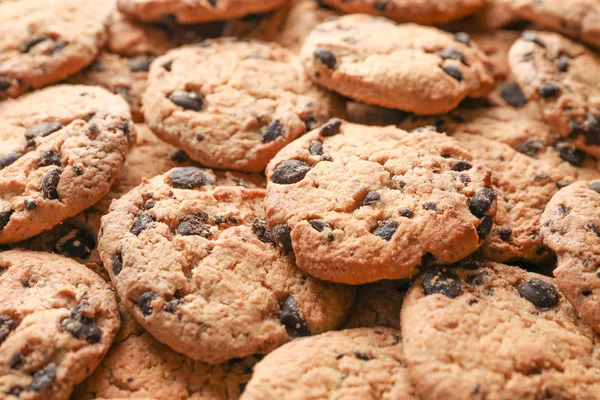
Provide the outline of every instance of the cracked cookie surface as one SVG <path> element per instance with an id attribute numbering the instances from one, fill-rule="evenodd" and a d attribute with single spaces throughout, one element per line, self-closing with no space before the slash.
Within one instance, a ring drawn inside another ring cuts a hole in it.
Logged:
<path id="1" fill-rule="evenodd" d="M 66 258 L 56 255 L 18 250 L 0 252 L 0 397 L 8 400 L 67 399 L 74 385 L 80 382 L 93 371 L 109 348 L 120 326 L 120 320 L 114 293 L 106 282 L 84 266 Z"/>
<path id="2" fill-rule="evenodd" d="M 151 66 L 148 88 L 143 97 L 144 113 L 147 125 L 162 139 L 186 151 L 191 158 L 208 167 L 255 172 L 261 172 L 273 156 L 288 143 L 312 128 L 324 123 L 331 116 L 343 113 L 343 104 L 340 99 L 313 84 L 304 71 L 297 57 L 278 45 L 254 41 L 240 41 L 228 38 L 206 41 L 197 46 L 176 49 L 157 59 Z"/>
<path id="3" fill-rule="evenodd" d="M 326 124 L 288 145 L 272 160 L 267 169 L 267 195 L 265 205 L 270 226 L 287 232 L 289 237 L 283 249 L 294 250 L 298 267 L 321 279 L 354 284 L 371 282 L 383 279 L 397 279 L 413 276 L 421 263 L 457 261 L 476 250 L 491 230 L 497 207 L 489 170 L 471 162 L 473 157 L 452 138 L 426 130 L 411 133 L 392 127 L 370 127 L 332 119 Z"/>

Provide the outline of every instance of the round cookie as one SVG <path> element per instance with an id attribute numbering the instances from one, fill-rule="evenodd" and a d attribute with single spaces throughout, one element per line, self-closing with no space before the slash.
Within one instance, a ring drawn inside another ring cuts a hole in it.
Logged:
<path id="1" fill-rule="evenodd" d="M 554 272 L 559 288 L 564 295 L 573 305 L 583 320 L 600 333 L 600 273 L 598 269 L 600 262 L 600 181 L 578 181 L 559 191 L 551 200 L 542 216 L 542 222 L 543 226 L 541 231 L 544 241 L 551 249 L 555 251 L 558 259 L 558 265 Z"/>
<path id="2" fill-rule="evenodd" d="M 62 85 L 47 88 L 18 98 L 0 103 L 0 224 L 0 243 L 7 243 L 26 239 L 52 227 L 92 205 L 108 192 L 111 185 L 121 171 L 129 145 L 129 141 L 135 137 L 135 128 L 132 122 L 127 104 L 120 98 L 99 87 Z"/>
<path id="3" fill-rule="evenodd" d="M 421 263 L 458 261 L 476 250 L 490 231 L 496 211 L 495 193 L 492 188 L 490 171 L 471 162 L 473 158 L 454 139 L 429 131 L 409 133 L 394 127 L 370 127 L 332 119 L 328 123 L 288 145 L 272 160 L 267 169 L 267 195 L 265 204 L 269 226 L 288 235 L 280 244 L 285 249 L 294 251 L 299 268 L 320 279 L 353 284 L 367 283 L 383 279 L 398 279 L 412 276 Z"/>
<path id="4" fill-rule="evenodd" d="M 357 294 L 356 299 L 348 317 L 343 325 L 343 329 L 384 326 L 396 329 L 400 328 L 399 316 L 408 281 L 409 280 L 391 281 L 383 280 L 373 283 L 362 285 L 357 288 Z"/>
<path id="5" fill-rule="evenodd" d="M 403 304 L 401 320 L 405 357 L 410 377 L 418 395 L 431 400 L 504 399 L 596 399 L 600 389 L 600 337 L 578 317 L 572 306 L 557 290 L 553 279 L 524 271 L 519 268 L 492 263 L 471 264 L 469 269 L 438 268 L 427 271 L 410 289 Z"/>
<path id="6" fill-rule="evenodd" d="M 66 0 L 13 0 L 0 2 L 0 101 L 8 97 L 16 97 L 29 90 L 42 87 L 62 80 L 82 69 L 93 61 L 106 40 L 105 26 L 113 6 L 112 2 L 104 0 L 90 0 L 83 3 Z"/>
<path id="7" fill-rule="evenodd" d="M 255 366 L 255 371 L 242 396 L 241 400 L 280 399 L 352 399 L 415 400 L 414 390 L 408 379 L 404 361 L 400 331 L 382 327 L 375 328 L 362 328 L 326 333 L 313 337 L 294 340 L 269 354 Z"/>
<path id="8" fill-rule="evenodd" d="M 143 21 L 157 21 L 165 18 L 173 18 L 180 23 L 186 24 L 191 23 L 230 19 L 240 17 L 249 14 L 253 14 L 266 12 L 285 4 L 286 0 L 203 0 L 199 1 L 177 0 L 116 0 L 119 10 L 134 17 Z"/>
<path id="9" fill-rule="evenodd" d="M 594 46 L 600 49 L 600 3 L 596 0 L 571 0 L 567 2 L 563 2 L 558 0 L 546 0 L 542 1 L 534 0 L 518 0 L 513 2 L 513 8 L 518 15 L 539 25 Z"/>
<path id="10" fill-rule="evenodd" d="M 572 141 L 583 150 L 595 156 L 600 156 L 600 57 L 578 44 L 557 34 L 540 32 L 526 31 L 522 36 L 510 49 L 509 60 L 514 77 L 529 100 L 538 103 L 547 122 L 564 137 Z"/>
<path id="11" fill-rule="evenodd" d="M 278 45 L 254 41 L 240 41 L 228 38 L 206 41 L 198 46 L 176 49 L 157 59 L 151 66 L 148 88 L 143 97 L 144 113 L 147 125 L 162 139 L 186 151 L 191 158 L 208 167 L 254 172 L 261 172 L 273 156 L 288 143 L 309 130 L 327 121 L 329 117 L 344 112 L 341 100 L 314 85 L 305 73 L 297 57 Z"/>
<path id="12" fill-rule="evenodd" d="M 494 82 L 489 70 L 490 66 L 489 60 L 464 33 L 453 35 L 434 28 L 408 24 L 398 25 L 386 19 L 357 14 L 344 16 L 326 21 L 314 28 L 302 47 L 301 57 L 309 75 L 315 82 L 352 99 L 370 104 L 428 115 L 446 112 L 454 108 L 467 96 L 483 97 L 492 89 Z"/>
<path id="13" fill-rule="evenodd" d="M 323 0 L 324 3 L 345 13 L 361 13 L 377 15 L 391 19 L 400 22 L 413 22 L 426 25 L 431 24 L 438 24 L 460 19 L 480 9 L 484 4 L 484 0 L 446 0 L 442 1 L 404 0 Z"/>
<path id="14" fill-rule="evenodd" d="M 120 325 L 120 321 L 115 296 L 109 285 L 91 271 L 74 261 L 53 254 L 13 250 L 0 253 L 0 397 L 7 400 L 20 399 L 67 399 L 74 385 L 80 382 L 93 371 L 109 348 Z"/>
<path id="15" fill-rule="evenodd" d="M 319 333 L 336 328 L 344 319 L 353 301 L 354 288 L 317 281 L 297 269 L 291 256 L 282 255 L 274 242 L 282 233 L 268 229 L 263 208 L 264 190 L 220 187 L 210 191 L 202 191 L 202 186 L 212 184 L 211 179 L 198 168 L 189 167 L 176 169 L 142 184 L 112 204 L 110 213 L 102 220 L 99 249 L 101 257 L 125 306 L 152 335 L 175 350 L 196 359 L 213 364 L 257 353 L 266 353 L 295 337 Z"/>

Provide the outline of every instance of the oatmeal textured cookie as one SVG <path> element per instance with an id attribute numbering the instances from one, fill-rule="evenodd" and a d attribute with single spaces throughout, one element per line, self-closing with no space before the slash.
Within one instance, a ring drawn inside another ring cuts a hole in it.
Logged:
<path id="1" fill-rule="evenodd" d="M 516 80 L 529 100 L 538 103 L 547 122 L 564 137 L 572 141 L 583 150 L 595 156 L 600 156 L 600 57 L 584 47 L 557 34 L 540 32 L 526 31 L 512 47 L 509 54 L 509 60 L 512 71 Z"/>
<path id="2" fill-rule="evenodd" d="M 254 374 L 241 397 L 242 400 L 278 399 L 356 399 L 409 400 L 416 399 L 413 388 L 409 381 L 404 361 L 400 331 L 383 327 L 350 329 L 336 332 L 330 332 L 309 338 L 298 339 L 281 347 L 268 355 L 256 365 Z"/>
<path id="3" fill-rule="evenodd" d="M 523 18 L 531 21 L 538 25 L 563 34 L 591 45 L 600 48 L 600 3 L 596 0 L 571 0 L 567 2 L 563 2 L 558 0 L 517 0 L 513 2 L 513 9 Z"/>
<path id="4" fill-rule="evenodd" d="M 26 239 L 52 227 L 92 205 L 108 192 L 111 185 L 121 171 L 129 145 L 135 139 L 135 127 L 132 122 L 127 104 L 120 98 L 101 88 L 84 86 L 61 85 L 47 88 L 18 98 L 0 103 L 0 244 Z"/>
<path id="5" fill-rule="evenodd" d="M 403 304 L 401 321 L 406 361 L 410 377 L 418 395 L 431 400 L 510 399 L 596 399 L 600 390 L 600 337 L 578 317 L 572 306 L 558 291 L 554 279 L 527 272 L 519 268 L 492 263 L 470 264 L 468 269 L 437 268 L 427 271 L 410 289 Z"/>
<path id="6" fill-rule="evenodd" d="M 278 228 L 270 229 L 266 223 L 263 206 L 264 189 L 224 188 L 203 191 L 203 186 L 212 185 L 212 179 L 197 167 L 176 168 L 141 185 L 113 203 L 110 214 L 103 218 L 99 249 L 102 259 L 125 306 L 152 335 L 177 351 L 204 362 L 216 363 L 257 353 L 266 353 L 295 337 L 319 333 L 336 328 L 345 318 L 354 296 L 354 288 L 319 281 L 309 277 L 295 267 L 293 257 L 285 255 L 275 244 L 286 240 L 285 232 Z"/>
<path id="7" fill-rule="evenodd" d="M 600 261 L 600 181 L 579 181 L 563 189 L 554 196 L 542 216 L 542 233 L 545 243 L 556 252 L 558 260 L 558 266 L 554 271 L 558 286 L 563 294 L 573 305 L 583 320 L 592 326 L 596 331 L 600 333 L 600 275 L 598 268 Z"/>
<path id="8" fill-rule="evenodd" d="M 353 99 L 375 105 L 423 114 L 444 113 L 454 108 L 467 96 L 484 96 L 492 89 L 494 81 L 491 75 L 489 60 L 464 33 L 453 35 L 434 28 L 408 24 L 397 25 L 387 19 L 360 14 L 345 16 L 329 20 L 315 27 L 302 47 L 301 58 L 311 78 L 317 83 Z"/>
<path id="9" fill-rule="evenodd" d="M 294 250 L 298 266 L 315 277 L 336 282 L 356 284 L 409 277 L 414 274 L 421 263 L 458 261 L 476 250 L 491 230 L 496 209 L 496 195 L 492 188 L 490 171 L 472 162 L 472 157 L 452 138 L 426 130 L 411 133 L 392 127 L 369 127 L 333 119 L 324 125 L 290 144 L 273 159 L 267 169 L 267 197 L 265 203 L 269 225 L 277 231 L 286 232 L 286 239 L 279 244 L 287 251 Z"/>
<path id="10" fill-rule="evenodd" d="M 473 13 L 479 9 L 484 5 L 484 0 L 451 0 L 439 1 L 433 0 L 429 1 L 417 0 L 323 0 L 324 3 L 345 13 L 360 13 L 371 14 L 388 18 L 400 22 L 413 22 L 421 24 L 436 24 L 443 23 L 459 19 Z"/>
<path id="11" fill-rule="evenodd" d="M 29 90 L 42 87 L 62 80 L 82 69 L 93 61 L 106 40 L 106 24 L 113 6 L 111 1 L 101 0 L 91 0 L 83 2 L 66 0 L 12 0 L 0 2 L 0 100 L 10 97 L 16 97 Z"/>
<path id="12" fill-rule="evenodd" d="M 13 250 L 0 253 L 0 395 L 1 399 L 50 400 L 68 398 L 74 386 L 92 373 L 110 346 L 120 325 L 120 321 L 115 296 L 109 285 L 98 276 L 77 262 L 53 254 Z"/>
<path id="13" fill-rule="evenodd" d="M 399 329 L 400 325 L 399 317 L 403 299 L 409 281 L 405 280 L 391 281 L 384 280 L 376 282 L 362 285 L 357 288 L 357 294 L 356 299 L 347 320 L 343 324 L 343 329 L 384 326 Z"/>
<path id="14" fill-rule="evenodd" d="M 287 144 L 307 131 L 327 121 L 330 116 L 343 113 L 343 103 L 335 96 L 315 86 L 306 75 L 298 58 L 278 45 L 254 41 L 240 41 L 228 38 L 206 41 L 201 45 L 176 49 L 157 59 L 151 66 L 148 88 L 143 97 L 145 121 L 153 131 L 164 140 L 186 151 L 191 158 L 209 167 L 255 172 L 262 171 L 273 156 Z"/>
<path id="15" fill-rule="evenodd" d="M 187 24 L 189 23 L 231 19 L 250 14 L 267 12 L 285 4 L 286 0 L 167 0 L 117 0 L 119 10 L 143 21 L 156 21 L 166 17 L 174 18 L 180 23 Z"/>

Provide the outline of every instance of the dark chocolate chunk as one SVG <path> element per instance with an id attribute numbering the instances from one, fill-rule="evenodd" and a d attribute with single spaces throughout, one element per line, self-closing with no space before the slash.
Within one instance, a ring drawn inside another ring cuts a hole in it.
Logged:
<path id="1" fill-rule="evenodd" d="M 123 265 L 123 260 L 122 255 L 121 253 L 117 253 L 113 256 L 112 261 L 112 265 L 111 267 L 114 274 L 116 276 L 121 272 Z"/>
<path id="2" fill-rule="evenodd" d="M 442 68 L 444 72 L 459 82 L 462 82 L 463 78 L 463 75 L 461 71 L 457 66 L 450 64 L 448 65 L 443 65 Z"/>
<path id="3" fill-rule="evenodd" d="M 271 236 L 276 245 L 281 249 L 282 249 L 285 254 L 289 254 L 293 252 L 293 249 L 291 235 L 291 230 L 289 226 L 284 224 L 279 224 L 272 227 L 271 232 Z"/>
<path id="4" fill-rule="evenodd" d="M 472 214 L 479 218 L 482 218 L 492 205 L 496 197 L 496 194 L 494 190 L 486 188 L 484 188 L 477 191 L 469 201 L 469 208 Z"/>
<path id="5" fill-rule="evenodd" d="M 544 143 L 538 139 L 531 138 L 527 140 L 519 146 L 518 151 L 524 154 L 534 158 L 538 157 L 540 152 L 546 147 Z"/>
<path id="6" fill-rule="evenodd" d="M 372 192 L 368 192 L 363 202 L 363 205 L 366 206 L 371 205 L 377 202 L 381 199 L 381 197 L 379 193 L 374 191 L 370 191 Z"/>
<path id="7" fill-rule="evenodd" d="M 519 85 L 515 82 L 509 82 L 502 85 L 500 91 L 500 95 L 505 102 L 510 105 L 514 107 L 519 107 L 527 103 L 528 101 Z"/>
<path id="8" fill-rule="evenodd" d="M 282 135 L 283 127 L 283 125 L 279 119 L 277 119 L 270 123 L 265 132 L 263 135 L 262 141 L 266 143 L 271 142 L 275 140 L 280 136 Z"/>
<path id="9" fill-rule="evenodd" d="M 472 164 L 466 161 L 461 160 L 456 162 L 451 165 L 451 169 L 454 171 L 462 172 L 463 171 L 469 170 L 472 168 Z"/>
<path id="10" fill-rule="evenodd" d="M 555 150 L 559 152 L 561 158 L 566 161 L 575 166 L 580 166 L 584 163 L 586 155 L 584 152 L 578 149 L 572 144 L 566 141 L 559 141 L 554 146 Z"/>
<path id="11" fill-rule="evenodd" d="M 422 284 L 423 290 L 425 295 L 441 294 L 454 299 L 463 293 L 461 281 L 455 273 L 446 268 L 434 268 L 426 272 L 423 278 Z"/>
<path id="12" fill-rule="evenodd" d="M 317 141 L 312 141 L 309 146 L 309 153 L 312 155 L 318 156 L 323 155 L 323 147 L 321 142 Z"/>
<path id="13" fill-rule="evenodd" d="M 498 230 L 499 237 L 504 241 L 508 241 L 510 238 L 512 234 L 512 229 L 503 227 Z"/>
<path id="14" fill-rule="evenodd" d="M 268 226 L 266 219 L 254 219 L 252 227 L 253 232 L 261 242 L 266 243 L 273 243 L 271 232 L 271 230 Z"/>
<path id="15" fill-rule="evenodd" d="M 34 47 L 38 44 L 43 42 L 49 39 L 49 37 L 47 36 L 38 36 L 40 37 L 35 37 L 29 40 L 24 44 L 22 45 L 20 49 L 22 53 L 27 53 Z"/>
<path id="16" fill-rule="evenodd" d="M 280 322 L 285 326 L 288 332 L 294 336 L 310 336 L 311 333 L 302 317 L 297 300 L 292 294 L 285 299 L 279 318 Z"/>
<path id="17" fill-rule="evenodd" d="M 17 325 L 10 315 L 6 314 L 0 314 L 0 344 L 4 342 L 4 341 L 14 329 L 16 329 Z"/>
<path id="18" fill-rule="evenodd" d="M 52 165 L 59 166 L 61 165 L 61 158 L 59 154 L 57 154 L 52 150 L 47 150 L 42 153 L 38 165 L 39 167 L 43 167 Z"/>
<path id="19" fill-rule="evenodd" d="M 189 161 L 189 157 L 185 151 L 183 150 L 179 150 L 177 151 L 171 155 L 171 160 L 180 164 L 184 163 Z"/>
<path id="20" fill-rule="evenodd" d="M 61 327 L 68 332 L 75 338 L 84 340 L 90 343 L 98 343 L 101 338 L 101 332 L 97 326 L 95 319 L 85 315 L 85 310 L 91 307 L 89 303 L 84 301 L 74 308 L 71 312 L 70 318 L 61 321 Z"/>
<path id="21" fill-rule="evenodd" d="M 169 100 L 170 100 L 175 104 L 187 110 L 200 111 L 202 108 L 204 100 L 202 96 L 196 93 L 187 91 L 175 91 L 169 96 Z"/>
<path id="22" fill-rule="evenodd" d="M 480 223 L 477 229 L 477 232 L 480 240 L 482 240 L 486 238 L 489 234 L 490 233 L 493 226 L 493 220 L 492 218 L 488 216 L 483 216 L 485 217 L 481 218 Z"/>
<path id="23" fill-rule="evenodd" d="M 132 58 L 128 61 L 128 66 L 131 72 L 148 72 L 151 64 L 156 58 L 156 56 L 150 55 L 142 55 L 144 56 L 139 56 Z"/>
<path id="24" fill-rule="evenodd" d="M 137 236 L 139 236 L 141 233 L 149 228 L 149 225 L 155 220 L 148 214 L 143 213 L 145 214 L 140 214 L 136 219 L 131 229 L 131 233 Z"/>
<path id="25" fill-rule="evenodd" d="M 539 87 L 538 92 L 542 98 L 549 98 L 558 95 L 559 91 L 560 91 L 560 87 L 557 83 L 553 82 L 542 82 Z"/>
<path id="26" fill-rule="evenodd" d="M 600 181 L 594 181 L 596 182 L 592 182 L 588 187 L 588 189 L 593 190 L 599 193 L 600 193 Z M 0 225 L 1 227 L 1 222 Z"/>
<path id="27" fill-rule="evenodd" d="M 332 118 L 327 122 L 320 128 L 320 135 L 324 137 L 328 137 L 333 136 L 339 133 L 341 126 L 342 122 L 340 119 L 336 118 Z"/>
<path id="28" fill-rule="evenodd" d="M 153 310 L 152 301 L 159 297 L 155 292 L 148 291 L 142 294 L 138 299 L 136 304 L 144 316 L 148 316 L 152 314 Z"/>
<path id="29" fill-rule="evenodd" d="M 176 231 L 177 235 L 188 236 L 201 236 L 207 238 L 213 235 L 210 229 L 210 226 L 206 224 L 208 217 L 206 213 L 200 213 L 195 215 L 185 217 L 179 224 Z"/>
<path id="30" fill-rule="evenodd" d="M 466 64 L 466 60 L 464 54 L 459 50 L 455 48 L 450 47 L 442 50 L 436 53 L 440 57 L 445 60 L 450 59 L 459 61 L 464 64 Z"/>
<path id="31" fill-rule="evenodd" d="M 55 122 L 47 122 L 43 123 L 37 124 L 28 128 L 24 133 L 25 139 L 29 140 L 33 139 L 37 137 L 45 137 L 63 128 L 62 124 Z"/>
<path id="32" fill-rule="evenodd" d="M 170 177 L 171 185 L 175 188 L 192 189 L 207 185 L 211 185 L 214 183 L 212 179 L 204 173 L 202 169 L 195 167 L 181 167 L 181 168 L 172 169 Z"/>
<path id="33" fill-rule="evenodd" d="M 537 278 L 532 278 L 527 281 L 520 283 L 517 287 L 519 294 L 524 298 L 532 303 L 537 307 L 548 308 L 555 306 L 559 301 L 559 295 L 555 287 L 549 283 Z"/>
<path id="34" fill-rule="evenodd" d="M 62 169 L 58 168 L 54 168 L 47 172 L 43 179 L 41 184 L 40 189 L 44 198 L 51 200 L 59 200 L 60 198 L 58 191 L 58 186 L 62 172 Z"/>
<path id="35" fill-rule="evenodd" d="M 291 184 L 296 183 L 301 181 L 311 169 L 311 165 L 302 161 L 298 160 L 285 160 L 276 167 L 274 171 L 271 179 L 273 183 L 282 184 Z"/>
<path id="36" fill-rule="evenodd" d="M 471 46 L 471 38 L 467 33 L 463 32 L 458 32 L 454 34 L 454 36 L 455 40 L 459 42 L 465 44 L 463 45 Z"/>
<path id="37" fill-rule="evenodd" d="M 0 157 L 0 170 L 1 170 L 8 166 L 12 164 L 21 157 L 24 155 L 21 153 L 16 152 L 12 152 L 1 156 Z"/>
<path id="38" fill-rule="evenodd" d="M 555 60 L 555 64 L 557 68 L 560 72 L 566 72 L 568 69 L 571 58 L 570 56 L 566 54 L 562 54 Z"/>
<path id="39" fill-rule="evenodd" d="M 60 231 L 60 236 L 54 244 L 54 251 L 67 256 L 84 259 L 88 258 L 93 250 L 96 246 L 96 239 L 94 234 L 86 229 L 70 224 L 63 224 Z"/>
<path id="40" fill-rule="evenodd" d="M 399 213 L 402 217 L 411 218 L 415 215 L 414 214 L 413 211 L 407 208 L 401 208 L 399 209 Z"/>
<path id="41" fill-rule="evenodd" d="M 435 211 L 436 209 L 436 204 L 433 202 L 425 202 L 427 203 L 423 203 L 422 206 L 425 210 L 431 211 Z"/>
<path id="42" fill-rule="evenodd" d="M 371 233 L 376 236 L 386 241 L 390 241 L 396 231 L 398 226 L 397 222 L 392 219 L 387 219 L 389 220 L 380 221 L 375 229 Z"/>
<path id="43" fill-rule="evenodd" d="M 47 389 L 52 386 L 56 377 L 56 364 L 50 363 L 40 370 L 34 373 L 32 382 L 24 389 L 24 391 L 37 392 L 41 392 Z"/>
<path id="44" fill-rule="evenodd" d="M 330 230 L 332 229 L 330 225 L 326 222 L 325 221 L 320 219 L 315 219 L 317 220 L 310 220 L 309 223 L 313 229 L 314 229 L 319 232 L 323 232 L 326 228 Z"/>
<path id="45" fill-rule="evenodd" d="M 335 69 L 337 62 L 336 58 L 333 53 L 327 50 L 322 48 L 317 48 L 314 53 L 314 57 L 327 67 L 327 68 L 331 69 Z"/>

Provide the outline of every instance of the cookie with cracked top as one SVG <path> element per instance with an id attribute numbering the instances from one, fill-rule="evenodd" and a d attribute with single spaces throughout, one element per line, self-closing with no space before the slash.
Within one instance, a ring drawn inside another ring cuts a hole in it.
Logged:
<path id="1" fill-rule="evenodd" d="M 54 226 L 92 205 L 105 195 L 121 171 L 130 143 L 135 141 L 135 129 L 126 102 L 102 88 L 76 85 L 62 85 L 51 87 L 0 103 L 0 201 L 0 243 L 7 243 L 26 239 Z"/>
<path id="2" fill-rule="evenodd" d="M 117 4 L 120 11 L 143 21 L 149 22 L 173 18 L 178 22 L 184 24 L 222 20 L 237 18 L 249 14 L 263 13 L 274 9 L 285 4 L 286 0 L 202 0 L 198 1 L 178 0 L 117 0 Z"/>
<path id="3" fill-rule="evenodd" d="M 120 325 L 119 315 L 115 295 L 108 284 L 90 270 L 74 261 L 57 255 L 18 250 L 0 252 L 0 397 L 7 400 L 26 399 L 67 399 L 74 386 L 91 374 L 111 345 Z"/>
<path id="4" fill-rule="evenodd" d="M 564 137 L 570 140 L 583 150 L 595 156 L 600 156 L 600 57 L 584 47 L 558 34 L 532 31 L 525 31 L 522 36 L 510 49 L 509 60 L 514 77 L 529 100 L 538 104 L 546 121 Z"/>
<path id="5" fill-rule="evenodd" d="M 105 0 L 92 0 L 84 2 L 73 2 L 69 0 L 13 0 L 0 2 L 0 101 L 10 97 L 16 97 L 31 89 L 36 89 L 62 80 L 84 68 L 94 60 L 107 38 L 105 27 L 113 5 Z"/>
<path id="6" fill-rule="evenodd" d="M 549 30 L 559 32 L 565 35 L 593 46 L 600 48 L 600 3 L 595 0 L 572 0 L 568 2 L 563 2 L 555 0 L 518 0 L 513 2 L 513 8 L 519 16 Z"/>
<path id="7" fill-rule="evenodd" d="M 422 114 L 436 114 L 450 111 L 468 96 L 479 97 L 484 96 L 492 89 L 494 82 L 491 75 L 489 59 L 476 46 L 469 36 L 464 33 L 453 35 L 434 28 L 410 24 L 397 24 L 383 18 L 357 14 L 332 19 L 316 26 L 306 40 L 301 51 L 301 58 L 309 75 L 315 82 L 352 99 L 374 105 Z"/>
<path id="8" fill-rule="evenodd" d="M 323 0 L 324 3 L 345 13 L 362 13 L 375 15 L 388 18 L 400 22 L 412 22 L 427 25 L 444 23 L 460 19 L 473 13 L 482 8 L 484 4 L 484 0 L 450 0 L 442 1 L 398 0 Z"/>
<path id="9" fill-rule="evenodd" d="M 343 329 L 384 326 L 396 329 L 399 329 L 400 325 L 399 317 L 402 303 L 409 281 L 405 280 L 393 281 L 383 280 L 376 282 L 362 285 L 357 288 L 357 294 L 356 299 L 347 319 L 343 325 Z"/>
<path id="10" fill-rule="evenodd" d="M 255 371 L 240 400 L 256 400 L 268 398 L 295 399 L 382 399 L 412 400 L 416 399 L 413 387 L 409 380 L 404 360 L 400 331 L 383 327 L 361 328 L 326 333 L 309 338 L 299 339 L 285 345 L 269 354 L 255 366 Z"/>
<path id="11" fill-rule="evenodd" d="M 299 60 L 295 55 L 276 44 L 253 41 L 243 41 L 227 38 L 205 41 L 201 45 L 176 49 L 154 61 L 150 69 L 148 88 L 143 97 L 144 113 L 147 125 L 162 139 L 186 151 L 191 158 L 208 167 L 254 172 L 261 172 L 273 156 L 288 143 L 309 130 L 325 122 L 332 116 L 344 113 L 343 102 L 336 96 L 314 85 L 305 73 Z"/>
<path id="12" fill-rule="evenodd" d="M 318 278 L 338 282 L 357 284 L 386 279 L 398 279 L 413 276 L 422 263 L 458 261 L 476 250 L 491 230 L 496 208 L 496 199 L 489 170 L 472 162 L 472 156 L 452 138 L 429 131 L 408 132 L 392 127 L 370 127 L 333 119 L 326 124 L 288 145 L 272 160 L 267 169 L 267 195 L 265 203 L 269 225 L 286 231 L 286 240 L 280 245 L 289 251 L 294 250 L 298 267 Z"/>
<path id="13" fill-rule="evenodd" d="M 522 269 L 488 262 L 468 265 L 473 269 L 459 268 L 443 268 L 431 269 L 415 282 L 405 298 L 401 315 L 401 322 L 405 356 L 410 377 L 416 388 L 417 394 L 431 400 L 478 399 L 532 399 L 551 398 L 574 399 L 595 399 L 600 389 L 599 367 L 600 337 L 580 319 L 572 306 L 558 290 L 554 279 L 527 272 Z"/>
<path id="14" fill-rule="evenodd" d="M 553 272 L 562 293 L 573 305 L 583 320 L 600 333 L 600 312 L 598 307 L 600 300 L 600 273 L 597 268 L 600 263 L 600 206 L 600 181 L 578 181 L 568 186 L 557 193 L 548 204 L 542 216 L 542 228 L 541 233 L 546 244 L 555 251 L 558 259 L 558 266 Z"/>
<path id="15" fill-rule="evenodd" d="M 175 169 L 142 184 L 114 202 L 108 215 L 103 218 L 99 244 L 100 255 L 125 306 L 152 335 L 175 350 L 195 359 L 214 364 L 257 353 L 265 353 L 298 336 L 305 336 L 336 328 L 344 319 L 354 297 L 354 288 L 319 281 L 308 276 L 296 268 L 293 258 L 277 248 L 276 243 L 285 243 L 285 232 L 267 225 L 263 208 L 264 190 L 220 187 L 206 192 L 202 187 L 213 184 L 198 168 L 188 167 Z"/>

